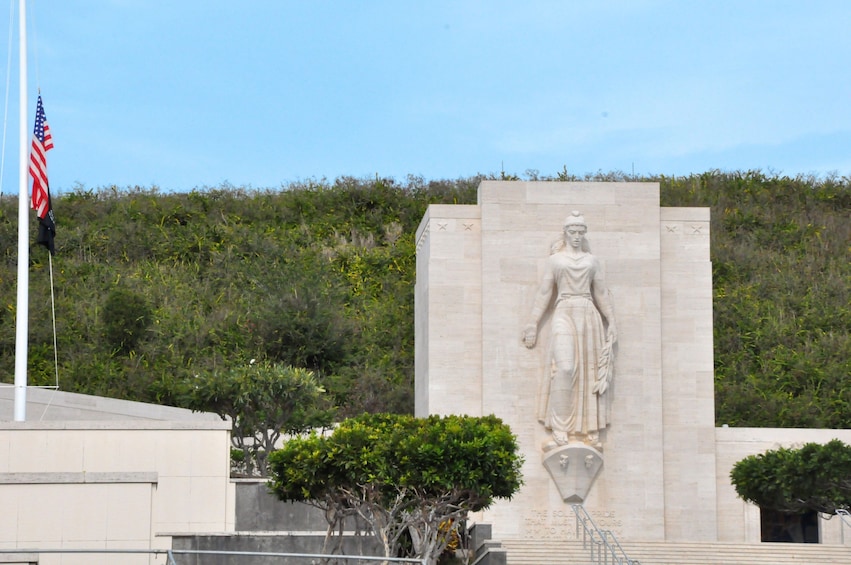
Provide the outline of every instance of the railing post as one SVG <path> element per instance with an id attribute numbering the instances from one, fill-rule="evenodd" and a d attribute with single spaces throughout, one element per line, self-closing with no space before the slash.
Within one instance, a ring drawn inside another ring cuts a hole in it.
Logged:
<path id="1" fill-rule="evenodd" d="M 848 510 L 844 509 L 836 509 L 835 514 L 840 517 L 841 523 L 840 533 L 841 535 L 841 542 L 843 546 L 845 544 L 844 535 L 845 526 L 847 525 L 851 526 L 851 514 Z"/>

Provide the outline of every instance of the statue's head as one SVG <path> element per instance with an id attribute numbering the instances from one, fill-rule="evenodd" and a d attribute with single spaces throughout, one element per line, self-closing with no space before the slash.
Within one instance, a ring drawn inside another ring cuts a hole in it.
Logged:
<path id="1" fill-rule="evenodd" d="M 585 241 L 585 235 L 587 231 L 587 226 L 583 216 L 577 211 L 573 211 L 566 219 L 564 223 L 564 237 L 567 244 L 576 249 L 582 249 L 587 251 Z"/>

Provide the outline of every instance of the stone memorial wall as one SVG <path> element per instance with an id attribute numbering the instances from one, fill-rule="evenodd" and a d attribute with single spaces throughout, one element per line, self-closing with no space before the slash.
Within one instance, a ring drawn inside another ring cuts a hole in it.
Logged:
<path id="1" fill-rule="evenodd" d="M 712 295 L 708 208 L 660 208 L 658 183 L 543 182 L 485 181 L 479 186 L 478 205 L 432 205 L 417 233 L 416 332 L 416 415 L 460 413 L 473 415 L 496 414 L 512 427 L 523 449 L 525 485 L 514 499 L 494 505 L 482 518 L 493 524 L 495 537 L 568 539 L 576 534 L 571 504 L 581 501 L 597 523 L 625 539 L 714 541 L 717 537 L 712 341 Z M 701 520 L 684 519 L 698 512 Z"/>

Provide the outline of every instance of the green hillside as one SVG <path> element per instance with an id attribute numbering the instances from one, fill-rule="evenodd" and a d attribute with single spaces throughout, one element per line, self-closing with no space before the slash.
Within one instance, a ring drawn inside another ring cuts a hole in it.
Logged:
<path id="1" fill-rule="evenodd" d="M 475 203 L 479 178 L 428 182 L 412 177 L 401 183 L 379 178 L 296 183 L 274 190 L 251 190 L 227 186 L 176 194 L 145 188 L 77 189 L 54 198 L 58 229 L 53 267 L 60 384 L 63 390 L 153 402 L 177 403 L 175 383 L 189 383 L 195 375 L 260 358 L 313 369 L 349 415 L 366 411 L 411 411 L 413 406 L 413 284 L 415 276 L 415 230 L 429 203 Z M 851 192 L 848 178 L 791 178 L 749 173 L 710 172 L 700 175 L 634 179 L 661 182 L 663 206 L 710 206 L 712 210 L 717 421 L 738 426 L 851 427 L 851 389 L 844 383 L 851 370 L 851 266 Z M 30 251 L 30 385 L 55 384 L 48 255 L 44 247 L 33 245 Z M 0 203 L 0 381 L 13 383 L 16 293 L 17 199 L 4 196 Z M 552 180 L 626 180 L 618 173 L 578 179 L 562 173 Z"/>

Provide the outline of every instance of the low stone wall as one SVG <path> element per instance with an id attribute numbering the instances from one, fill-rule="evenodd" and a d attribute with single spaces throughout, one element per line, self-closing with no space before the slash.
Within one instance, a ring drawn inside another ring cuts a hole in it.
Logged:
<path id="1" fill-rule="evenodd" d="M 265 480 L 259 479 L 235 479 L 235 531 L 240 532 L 318 532 L 324 536 L 328 526 L 323 512 L 316 507 L 303 503 L 281 501 L 270 491 Z M 344 524 L 344 531 L 356 532 L 355 524 L 350 520 Z M 359 530 L 364 531 L 367 526 L 363 524 Z"/>
<path id="2" fill-rule="evenodd" d="M 298 532 L 239 532 L 241 533 L 214 535 L 174 535 L 172 539 L 172 549 L 176 551 L 183 550 L 195 550 L 215 552 L 253 552 L 273 554 L 301 554 L 316 555 L 323 552 L 324 533 Z M 382 552 L 373 538 L 365 536 L 347 536 L 344 541 L 342 554 L 347 555 L 380 555 Z M 230 565 L 235 562 L 233 555 L 219 554 L 181 554 L 178 561 L 183 565 Z M 250 561 L 251 565 L 310 565 L 317 562 L 315 557 L 270 555 L 263 557 L 252 557 Z M 357 561 L 358 564 L 374 563 L 371 561 Z"/>

